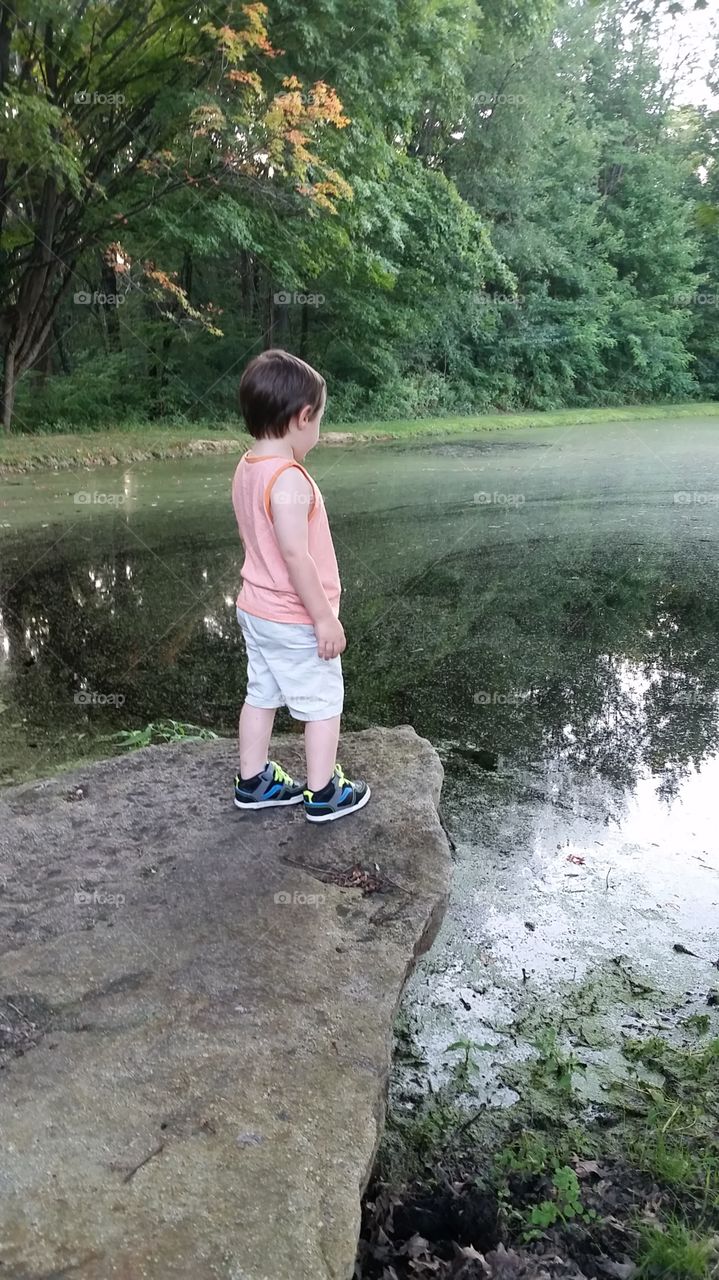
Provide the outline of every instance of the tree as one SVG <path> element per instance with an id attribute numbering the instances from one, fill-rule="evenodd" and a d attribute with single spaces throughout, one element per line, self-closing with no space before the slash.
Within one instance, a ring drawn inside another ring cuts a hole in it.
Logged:
<path id="1" fill-rule="evenodd" d="M 717 130 L 709 110 L 676 110 L 674 76 L 662 73 L 659 43 L 667 6 L 618 0 L 355 0 L 271 0 L 271 6 L 197 3 L 188 18 L 178 0 L 70 0 L 0 1 L 0 209 L 0 340 L 4 353 L 4 413 L 33 429 L 48 423 L 98 425 L 117 418 L 207 417 L 234 412 L 236 378 L 245 359 L 267 345 L 285 346 L 323 368 L 330 387 L 328 420 L 679 398 L 717 394 L 716 309 L 689 303 L 699 285 L 716 284 Z"/>
<path id="2" fill-rule="evenodd" d="M 10 428 L 18 378 L 35 364 L 48 340 L 60 306 L 78 280 L 76 271 L 81 254 L 101 248 L 175 191 L 278 185 L 283 178 L 305 198 L 329 208 L 335 198 L 349 195 L 349 187 L 312 147 L 329 124 L 340 129 L 346 122 L 335 94 L 321 81 L 305 92 L 296 77 L 274 85 L 267 68 L 276 54 L 267 35 L 264 4 L 195 5 L 189 13 L 181 0 L 120 0 L 112 6 L 98 0 L 6 0 L 0 6 L 0 273 L 4 302 L 0 323 L 4 354 L 2 412 L 4 428 Z M 186 317 L 212 328 L 212 320 L 189 306 L 185 290 L 151 262 L 148 277 Z M 114 267 L 128 267 L 120 245 Z"/>

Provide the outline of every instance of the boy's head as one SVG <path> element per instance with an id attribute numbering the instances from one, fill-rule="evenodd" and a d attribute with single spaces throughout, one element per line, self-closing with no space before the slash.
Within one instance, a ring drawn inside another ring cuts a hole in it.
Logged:
<path id="1" fill-rule="evenodd" d="M 256 439 L 289 437 L 293 450 L 304 455 L 318 440 L 320 423 L 326 400 L 326 384 L 324 378 L 306 362 L 281 349 L 269 349 L 254 358 L 245 368 L 240 382 L 239 397 L 240 407 L 250 434 Z"/>

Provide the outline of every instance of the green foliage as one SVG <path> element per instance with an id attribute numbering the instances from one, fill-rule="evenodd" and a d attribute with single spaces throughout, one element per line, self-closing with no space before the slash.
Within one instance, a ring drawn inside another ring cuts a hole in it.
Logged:
<path id="1" fill-rule="evenodd" d="M 540 1238 L 545 1231 L 559 1222 L 566 1223 L 579 1219 L 590 1222 L 598 1216 L 596 1210 L 585 1208 L 582 1202 L 581 1186 L 575 1172 L 567 1164 L 555 1169 L 551 1179 L 552 1197 L 535 1204 L 525 1216 L 527 1226 L 523 1234 L 525 1241 Z"/>
<path id="2" fill-rule="evenodd" d="M 689 1029 L 694 1031 L 699 1035 L 705 1035 L 710 1031 L 711 1021 L 709 1014 L 693 1014 L 683 1020 L 682 1025 Z"/>
<path id="3" fill-rule="evenodd" d="M 156 744 L 172 742 L 201 742 L 216 739 L 220 735 L 207 728 L 169 719 L 151 723 L 142 729 L 123 730 L 109 736 L 108 740 L 114 742 L 119 750 L 133 750 Z"/>
<path id="4" fill-rule="evenodd" d="M 460 1093 L 470 1088 L 473 1077 L 481 1073 L 481 1064 L 476 1060 L 474 1055 L 479 1052 L 489 1052 L 497 1046 L 491 1044 L 479 1043 L 471 1039 L 462 1038 L 447 1046 L 445 1054 L 458 1053 L 462 1055 L 453 1065 L 451 1073 L 451 1079 L 454 1086 Z"/>
<path id="5" fill-rule="evenodd" d="M 638 1131 L 631 1126 L 628 1145 L 635 1163 L 698 1204 L 709 1206 L 719 1215 L 719 1039 L 713 1039 L 694 1048 L 680 1050 L 671 1046 L 657 1036 L 643 1041 L 626 1040 L 623 1051 L 628 1060 L 651 1073 L 648 1078 L 637 1069 L 633 1080 L 615 1087 L 623 1106 L 646 1121 Z"/>
<path id="6" fill-rule="evenodd" d="M 547 1097 L 556 1097 L 569 1100 L 573 1093 L 573 1078 L 575 1073 L 584 1069 L 571 1051 L 567 1051 L 561 1046 L 556 1028 L 549 1026 L 537 1038 L 534 1045 L 538 1055 L 536 1061 L 532 1064 L 531 1077 L 533 1084 L 542 1088 Z"/>
<path id="7" fill-rule="evenodd" d="M 77 198 L 83 193 L 82 168 L 70 122 L 59 107 L 43 96 L 32 96 L 18 88 L 8 88 L 3 96 L 3 110 L 0 114 L 0 153 L 9 165 L 32 168 L 65 184 Z M 20 243 L 32 244 L 32 227 L 19 218 L 3 239 L 3 248 L 13 250 Z"/>
<path id="8" fill-rule="evenodd" d="M 718 1274 L 716 1242 L 709 1237 L 697 1237 L 679 1222 L 670 1222 L 664 1228 L 644 1227 L 641 1233 L 641 1244 L 638 1256 L 639 1268 L 638 1275 L 645 1280 L 688 1280 L 708 1280 Z"/>
<path id="9" fill-rule="evenodd" d="M 526 1063 L 510 1069 L 507 1080 L 519 1093 L 517 1104 L 506 1111 L 475 1110 L 476 1092 L 472 1066 L 476 1046 L 466 1038 L 447 1047 L 461 1056 L 445 1086 L 430 1093 L 409 1113 L 390 1112 L 390 1127 L 383 1141 L 381 1168 L 392 1186 L 418 1178 L 431 1187 L 440 1168 L 444 1186 L 455 1178 L 487 1187 L 498 1200 L 502 1239 L 528 1244 L 544 1238 L 552 1242 L 560 1256 L 579 1247 L 583 1256 L 616 1256 L 616 1250 L 633 1260 L 642 1280 L 714 1280 L 719 1274 L 719 1113 L 719 1042 L 715 1039 L 686 1050 L 657 1035 L 641 1041 L 625 1040 L 623 1050 L 631 1073 L 615 1078 L 600 1122 L 571 1094 L 572 1056 L 560 1043 L 555 1029 L 549 1026 L 538 1042 L 539 1057 L 528 1073 Z"/>
<path id="10" fill-rule="evenodd" d="M 17 430 L 100 425 L 119 416 L 207 418 L 232 412 L 242 363 L 263 345 L 283 345 L 319 366 L 328 378 L 332 421 L 678 400 L 719 395 L 719 115 L 703 105 L 677 108 L 661 64 L 658 22 L 646 20 L 654 0 L 534 0 L 358 1 L 275 0 L 267 7 L 224 2 L 187 11 L 179 0 L 152 0 L 139 15 L 130 0 L 81 6 L 38 0 L 8 19 L 9 62 L 0 67 L 0 195 L 5 195 L 0 231 L 1 345 Z M 111 406 L 108 387 L 123 390 Z"/>

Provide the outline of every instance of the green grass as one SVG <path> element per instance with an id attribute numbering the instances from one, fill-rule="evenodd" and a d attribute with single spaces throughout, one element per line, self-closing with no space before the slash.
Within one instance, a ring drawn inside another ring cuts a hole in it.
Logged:
<path id="1" fill-rule="evenodd" d="M 108 430 L 64 433 L 12 434 L 0 437 L 0 475 L 44 469 L 65 469 L 108 465 L 153 459 L 161 460 L 217 451 L 232 452 L 248 442 L 240 420 L 222 421 L 115 426 Z M 422 437 L 464 435 L 480 432 L 527 428 L 570 427 L 581 424 L 719 417 L 719 402 L 670 405 L 631 406 L 504 414 L 488 414 L 438 418 L 325 424 L 325 434 L 344 433 L 357 441 L 400 440 Z"/>
<path id="2" fill-rule="evenodd" d="M 657 1036 L 643 1041 L 626 1041 L 623 1052 L 628 1059 L 641 1065 L 662 1078 L 661 1087 L 638 1077 L 620 1085 L 619 1098 L 633 1118 L 626 1121 L 622 1139 L 622 1147 L 634 1166 L 645 1171 L 675 1196 L 677 1204 L 691 1209 L 694 1221 L 710 1220 L 713 1227 L 719 1226 L 719 1039 L 713 1039 L 697 1047 L 674 1048 Z"/>
<path id="3" fill-rule="evenodd" d="M 606 408 L 585 408 L 517 413 L 502 413 L 408 420 L 378 421 L 328 425 L 326 430 L 346 432 L 359 437 L 400 439 L 435 435 L 468 434 L 478 431 L 491 431 L 521 428 L 546 428 L 598 423 L 633 421 L 668 420 L 684 418 L 719 417 L 719 402 L 671 404 L 656 404 L 650 405 L 614 406 Z"/>
<path id="4" fill-rule="evenodd" d="M 711 1265 L 717 1259 L 712 1237 L 695 1237 L 681 1222 L 670 1222 L 661 1229 L 647 1226 L 641 1230 L 638 1257 L 638 1277 L 644 1280 L 705 1280 L 718 1273 Z"/>
<path id="5" fill-rule="evenodd" d="M 560 1250 L 572 1248 L 574 1239 L 593 1240 L 596 1251 L 615 1250 L 634 1259 L 637 1280 L 719 1280 L 719 1038 L 705 1038 L 704 1019 L 700 1014 L 686 1027 L 682 1045 L 658 1036 L 622 1042 L 628 1073 L 606 1078 L 604 1110 L 610 1123 L 596 1122 L 576 1087 L 578 1062 L 550 1025 L 536 1041 L 537 1058 L 508 1066 L 504 1080 L 519 1094 L 515 1107 L 497 1111 L 477 1105 L 474 1077 L 483 1046 L 465 1040 L 448 1047 L 456 1055 L 445 1085 L 419 1096 L 412 1111 L 391 1108 L 378 1159 L 378 1175 L 398 1194 L 416 1179 L 426 1191 L 472 1177 L 495 1193 L 509 1243 L 553 1240 Z"/>
<path id="6" fill-rule="evenodd" d="M 216 451 L 234 453 L 250 438 L 242 436 L 241 423 L 189 424 L 179 426 L 116 428 L 103 432 L 56 434 L 57 433 L 0 436 L 0 476 L 37 470 L 66 469 L 112 465 L 153 459 L 160 460 Z"/>

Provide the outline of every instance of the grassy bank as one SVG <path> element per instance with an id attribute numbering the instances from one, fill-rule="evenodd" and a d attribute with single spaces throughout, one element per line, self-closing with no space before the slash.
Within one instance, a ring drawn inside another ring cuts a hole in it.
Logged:
<path id="1" fill-rule="evenodd" d="M 709 992 L 706 1012 L 687 1017 L 668 1034 L 622 1038 L 620 1063 L 604 1074 L 597 1097 L 589 1102 L 583 1088 L 582 1050 L 567 1043 L 565 1029 L 547 1023 L 535 1040 L 533 1057 L 508 1069 L 505 1082 L 516 1092 L 517 1102 L 507 1109 L 489 1108 L 475 1096 L 489 1046 L 465 1041 L 447 1047 L 456 1060 L 447 1084 L 435 1092 L 417 1085 L 415 1097 L 395 1096 L 365 1203 L 357 1273 L 361 1280 L 411 1280 L 416 1274 L 433 1276 L 434 1280 L 561 1280 L 600 1280 L 716 1280 L 719 1273 L 719 1022 L 716 1015 L 719 992 Z M 405 1054 L 412 1041 L 410 1028 L 403 1028 Z"/>
<path id="2" fill-rule="evenodd" d="M 116 427 L 106 431 L 12 435 L 0 438 L 0 476 L 40 470 L 81 468 L 236 451 L 248 442 L 240 421 L 123 427 Z M 324 435 L 326 445 L 334 445 L 452 435 L 523 428 L 570 427 L 581 424 L 719 417 L 719 402 L 672 405 L 631 406 L 512 414 L 487 414 L 471 416 L 333 424 L 327 426 Z"/>
<path id="3" fill-rule="evenodd" d="M 239 424 L 235 423 L 230 430 L 226 425 L 193 424 L 179 427 L 118 429 L 102 432 L 55 434 L 11 435 L 0 439 L 0 477 L 42 470 L 65 470 L 97 467 L 153 460 L 166 460 L 203 454 L 237 452 L 248 440 L 241 435 Z"/>

